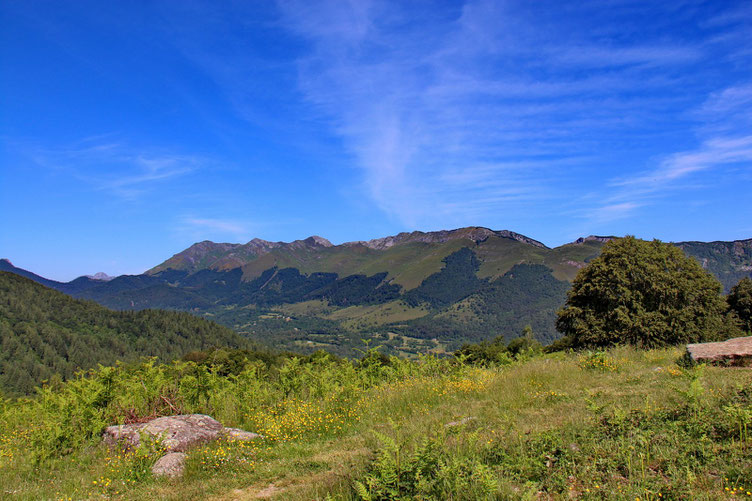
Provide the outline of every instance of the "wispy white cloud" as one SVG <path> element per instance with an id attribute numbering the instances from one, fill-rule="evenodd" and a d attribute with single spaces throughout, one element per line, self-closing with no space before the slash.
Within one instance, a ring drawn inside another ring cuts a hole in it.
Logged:
<path id="1" fill-rule="evenodd" d="M 728 119 L 729 115 L 736 117 L 746 114 L 749 119 L 752 114 L 752 84 L 743 85 L 726 88 L 718 92 L 713 93 L 701 107 L 698 114 L 706 119 L 712 119 L 721 118 Z"/>
<path id="2" fill-rule="evenodd" d="M 607 223 L 621 219 L 627 218 L 633 214 L 635 210 L 642 206 L 642 204 L 631 202 L 621 202 L 623 203 L 618 203 L 601 206 L 593 210 L 589 210 L 587 216 L 593 223 L 598 224 Z"/>
<path id="3" fill-rule="evenodd" d="M 598 67 L 602 68 L 635 65 L 647 66 L 666 65 L 680 65 L 696 61 L 702 57 L 701 49 L 693 47 L 675 46 L 645 46 L 623 47 L 574 46 L 550 50 L 550 60 L 555 63 L 580 67 Z"/>
<path id="4" fill-rule="evenodd" d="M 218 10 L 213 4 L 189 3 L 190 17 L 206 17 L 206 22 L 184 31 L 176 21 L 177 44 L 185 56 L 207 72 L 239 116 L 257 126 L 283 131 L 290 144 L 311 133 L 289 134 L 301 122 L 337 137 L 362 175 L 362 183 L 345 189 L 364 193 L 376 206 L 406 226 L 433 227 L 501 219 L 505 215 L 534 213 L 543 218 L 575 213 L 599 220 L 628 217 L 699 172 L 746 161 L 743 129 L 736 128 L 744 114 L 732 120 L 722 114 L 743 108 L 750 92 L 743 84 L 720 90 L 698 108 L 710 85 L 694 74 L 722 60 L 746 62 L 748 11 L 723 8 L 708 9 L 718 15 L 689 36 L 677 28 L 697 24 L 690 9 L 662 4 L 636 6 L 632 0 L 573 4 L 565 8 L 511 1 L 473 0 L 441 7 L 384 0 L 319 1 L 277 0 L 280 16 L 274 27 L 294 36 L 295 46 L 280 59 L 263 58 L 244 37 L 245 30 L 223 30 L 227 19 L 247 23 L 248 11 L 235 5 Z M 645 141 L 655 146 L 666 137 L 673 141 L 678 130 L 697 134 L 697 147 L 656 156 L 655 149 L 631 156 Z M 274 101 L 275 107 L 264 108 L 269 94 L 278 90 L 258 83 L 272 72 L 282 85 L 297 77 L 298 95 Z M 302 96 L 305 106 L 290 102 Z"/>
<path id="5" fill-rule="evenodd" d="M 235 241 L 243 241 L 248 239 L 254 226 L 250 223 L 243 221 L 225 219 L 192 217 L 188 216 L 181 218 L 179 225 L 179 231 L 188 235 L 195 239 L 199 238 L 203 238 L 207 235 L 230 237 Z"/>
<path id="6" fill-rule="evenodd" d="M 630 187 L 640 187 L 644 190 L 654 191 L 663 189 L 667 183 L 679 180 L 689 175 L 700 171 L 732 165 L 743 165 L 748 167 L 752 160 L 752 135 L 739 137 L 719 137 L 706 140 L 698 149 L 676 153 L 664 160 L 656 170 L 636 177 L 615 181 L 612 185 Z"/>
<path id="7" fill-rule="evenodd" d="M 628 212 L 677 190 L 696 189 L 711 183 L 724 172 L 737 172 L 736 177 L 741 181 L 752 172 L 752 85 L 745 84 L 740 86 L 729 87 L 713 93 L 708 98 L 693 114 L 699 121 L 696 128 L 699 143 L 696 148 L 678 152 L 665 156 L 654 169 L 641 172 L 631 176 L 615 178 L 608 183 L 605 204 L 590 211 L 588 217 L 598 220 L 603 213 L 610 214 L 614 207 L 623 208 Z M 698 179 L 703 173 L 711 176 Z"/>
<path id="8" fill-rule="evenodd" d="M 134 172 L 107 178 L 102 178 L 95 180 L 101 189 L 107 189 L 124 191 L 131 188 L 138 190 L 149 184 L 181 176 L 195 170 L 199 161 L 194 157 L 178 155 L 160 156 L 145 156 L 140 155 L 132 157 L 126 157 L 121 160 L 134 166 Z"/>
<path id="9" fill-rule="evenodd" d="M 466 218 L 521 209 L 521 203 L 536 203 L 563 196 L 560 183 L 569 176 L 565 159 L 589 157 L 595 144 L 588 140 L 587 133 L 595 129 L 617 132 L 631 128 L 653 99 L 672 100 L 672 96 L 635 96 L 633 90 L 661 89 L 669 79 L 660 68 L 691 64 L 705 57 L 701 47 L 671 43 L 633 45 L 595 44 L 585 37 L 550 33 L 530 22 L 506 2 L 468 1 L 453 17 L 431 18 L 431 11 L 419 12 L 380 2 L 317 2 L 280 1 L 285 27 L 311 44 L 311 52 L 299 61 L 299 82 L 305 97 L 344 141 L 364 175 L 364 187 L 377 205 L 407 225 L 432 225 L 439 218 L 461 211 Z M 616 204 L 613 212 L 635 208 Z"/>
<path id="10" fill-rule="evenodd" d="M 69 147 L 54 149 L 46 149 L 33 146 L 25 148 L 28 154 L 39 165 L 66 173 L 90 185 L 93 189 L 109 192 L 126 199 L 135 199 L 161 182 L 172 180 L 197 170 L 206 165 L 207 160 L 197 156 L 171 153 L 147 148 L 141 149 L 133 148 L 104 135 L 84 139 Z"/>
<path id="11" fill-rule="evenodd" d="M 752 83 L 742 85 L 732 86 L 711 94 L 707 100 L 695 113 L 696 118 L 701 121 L 700 133 L 705 136 L 722 135 L 737 135 L 746 131 L 752 131 Z"/>

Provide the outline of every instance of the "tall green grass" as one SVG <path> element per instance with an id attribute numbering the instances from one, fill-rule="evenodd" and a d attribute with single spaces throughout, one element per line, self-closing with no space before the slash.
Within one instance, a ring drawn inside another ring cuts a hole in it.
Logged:
<path id="1" fill-rule="evenodd" d="M 678 349 L 646 351 L 618 348 L 603 353 L 535 355 L 523 352 L 517 360 L 503 359 L 503 365 L 480 367 L 454 360 L 423 357 L 416 361 L 379 357 L 373 350 L 358 364 L 321 355 L 305 361 L 293 358 L 276 368 L 252 361 L 236 374 L 227 375 L 209 366 L 186 362 L 163 365 L 150 360 L 136 365 L 102 368 L 79 375 L 76 379 L 43 388 L 35 398 L 1 401 L 0 412 L 0 498 L 25 499 L 205 499 L 256 499 L 260 494 L 283 499 L 707 499 L 745 497 L 752 484 L 752 371 L 701 366 L 687 369 L 677 366 Z M 170 414 L 195 412 L 210 414 L 226 425 L 261 432 L 266 438 L 252 443 L 221 441 L 189 452 L 186 477 L 174 481 L 153 479 L 148 470 L 160 453 L 155 443 L 125 454 L 100 445 L 103 426 Z"/>

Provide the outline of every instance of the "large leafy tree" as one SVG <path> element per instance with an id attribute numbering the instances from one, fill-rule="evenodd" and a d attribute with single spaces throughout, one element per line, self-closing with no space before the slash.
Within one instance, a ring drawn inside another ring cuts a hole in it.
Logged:
<path id="1" fill-rule="evenodd" d="M 726 305 L 721 294 L 721 284 L 694 260 L 672 245 L 657 240 L 645 241 L 630 236 L 608 242 L 604 247 L 602 253 L 578 273 L 569 292 L 565 306 L 557 313 L 557 329 L 570 339 L 572 347 L 599 347 L 620 344 L 629 344 L 646 347 L 715 340 L 724 337 L 724 316 Z"/>
<path id="2" fill-rule="evenodd" d="M 733 287 L 727 297 L 727 301 L 731 310 L 736 313 L 742 324 L 743 329 L 752 333 L 752 279 L 748 278 L 743 278 L 737 285 Z"/>

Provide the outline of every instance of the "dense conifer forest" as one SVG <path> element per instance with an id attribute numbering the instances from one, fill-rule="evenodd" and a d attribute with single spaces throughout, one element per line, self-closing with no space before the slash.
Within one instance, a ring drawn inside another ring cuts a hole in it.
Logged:
<path id="1" fill-rule="evenodd" d="M 68 378 L 78 370 L 92 368 L 98 364 L 113 365 L 118 361 L 129 362 L 144 356 L 154 356 L 165 361 L 181 357 L 188 352 L 217 346 L 246 347 L 250 344 L 228 328 L 183 312 L 154 310 L 132 311 L 112 311 L 91 301 L 76 300 L 65 294 L 49 289 L 26 278 L 7 272 L 0 272 L 0 390 L 7 395 L 28 394 L 43 381 L 57 375 Z"/>

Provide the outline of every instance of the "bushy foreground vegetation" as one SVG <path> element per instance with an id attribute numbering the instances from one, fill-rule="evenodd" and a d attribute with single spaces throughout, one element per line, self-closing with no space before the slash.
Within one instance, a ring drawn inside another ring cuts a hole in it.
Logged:
<path id="1" fill-rule="evenodd" d="M 205 499 L 253 499 L 268 497 L 291 499 L 712 499 L 746 496 L 752 484 L 752 372 L 701 366 L 685 369 L 675 364 L 681 353 L 678 349 L 643 351 L 622 347 L 603 352 L 536 355 L 528 347 L 480 366 L 459 360 L 424 357 L 416 361 L 382 357 L 373 349 L 355 363 L 321 353 L 311 357 L 266 359 L 238 352 L 195 353 L 187 360 L 164 365 L 153 360 L 129 366 L 100 367 L 65 383 L 40 389 L 38 397 L 3 401 L 0 413 L 0 496 L 21 499 Z M 127 453 L 107 450 L 99 441 L 103 426 L 184 412 L 208 413 L 226 424 L 265 434 L 265 439 L 250 443 L 224 441 L 190 451 L 186 476 L 179 480 L 154 480 L 148 469 L 161 453 L 153 443 Z"/>

